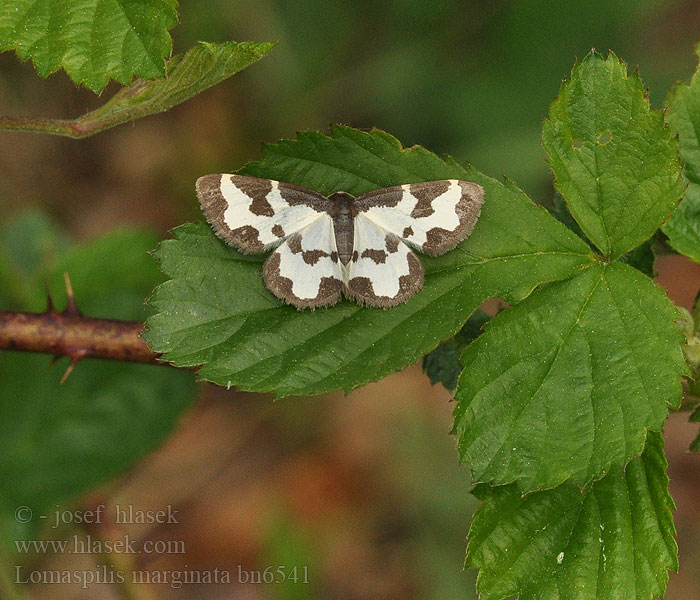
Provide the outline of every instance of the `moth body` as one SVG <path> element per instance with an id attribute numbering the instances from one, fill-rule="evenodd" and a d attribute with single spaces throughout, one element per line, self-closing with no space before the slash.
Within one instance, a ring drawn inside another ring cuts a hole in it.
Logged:
<path id="1" fill-rule="evenodd" d="M 350 195 L 344 192 L 337 192 L 328 198 L 331 206 L 329 213 L 333 220 L 333 227 L 337 250 L 340 262 L 345 266 L 350 260 L 353 253 L 354 231 L 354 225 L 353 206 L 356 199 Z"/>

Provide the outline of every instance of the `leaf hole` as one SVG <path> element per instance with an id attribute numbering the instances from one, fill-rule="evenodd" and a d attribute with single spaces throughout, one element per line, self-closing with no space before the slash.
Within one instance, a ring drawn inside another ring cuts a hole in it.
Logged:
<path id="1" fill-rule="evenodd" d="M 578 139 L 573 139 L 571 145 L 574 150 L 576 150 L 581 149 L 583 145 L 583 141 L 582 140 L 577 138 Z"/>
<path id="2" fill-rule="evenodd" d="M 597 139 L 597 143 L 600 145 L 605 145 L 610 142 L 612 138 L 612 134 L 608 131 L 604 131 L 599 135 Z"/>

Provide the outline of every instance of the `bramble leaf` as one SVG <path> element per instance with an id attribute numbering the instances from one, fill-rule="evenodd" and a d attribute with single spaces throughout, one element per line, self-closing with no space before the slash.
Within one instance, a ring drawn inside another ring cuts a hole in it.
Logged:
<path id="1" fill-rule="evenodd" d="M 605 474 L 612 464 L 622 465 L 643 450 L 647 429 L 660 430 L 670 407 L 678 407 L 683 396 L 679 374 L 688 372 L 681 349 L 683 336 L 673 323 L 678 314 L 662 290 L 641 273 L 620 263 L 594 265 L 571 279 L 543 286 L 521 303 L 499 314 L 485 326 L 485 331 L 462 355 L 463 371 L 457 387 L 454 432 L 459 435 L 458 450 L 463 461 L 471 463 L 475 480 L 498 485 L 517 482 L 523 491 L 554 487 L 569 479 L 580 486 Z"/>
<path id="2" fill-rule="evenodd" d="M 669 238 L 669 243 L 674 249 L 695 261 L 700 263 L 700 87 L 700 69 L 694 75 L 689 85 L 677 84 L 666 100 L 667 107 L 666 120 L 673 133 L 679 136 L 681 158 L 685 164 L 684 172 L 688 185 L 685 196 L 679 207 L 662 229 Z M 700 57 L 700 44 L 695 50 Z"/>
<path id="3" fill-rule="evenodd" d="M 54 267 L 57 258 L 70 248 L 71 243 L 67 233 L 63 231 L 42 213 L 37 211 L 27 211 L 18 217 L 8 225 L 0 227 L 0 296 L 5 310 L 28 310 L 39 312 L 45 307 L 46 297 L 41 297 L 40 292 L 44 283 L 40 278 Z"/>
<path id="4" fill-rule="evenodd" d="M 471 525 L 466 565 L 480 569 L 477 584 L 480 599 L 497 600 L 516 595 L 521 600 L 530 600 L 575 598 L 579 600 L 647 600 L 663 596 L 668 578 L 668 571 L 678 569 L 677 549 L 672 514 L 674 503 L 669 493 L 662 435 L 651 432 L 643 454 L 630 462 L 625 469 L 617 468 L 582 491 L 573 483 L 566 483 L 556 488 L 523 496 L 515 485 L 492 488 L 480 485 L 474 492 L 484 503 L 478 510 Z"/>
<path id="5" fill-rule="evenodd" d="M 656 257 L 654 250 L 654 246 L 656 235 L 654 237 L 621 257 L 620 261 L 633 267 L 640 271 L 648 277 L 653 279 L 656 275 L 654 267 Z"/>
<path id="6" fill-rule="evenodd" d="M 542 140 L 555 176 L 557 188 L 566 201 L 570 211 L 585 234 L 608 259 L 616 259 L 645 242 L 673 212 L 683 194 L 683 183 L 680 175 L 677 142 L 664 125 L 663 114 L 650 108 L 641 80 L 636 73 L 628 75 L 625 64 L 611 53 L 606 59 L 593 51 L 574 67 L 570 79 L 563 84 L 558 97 L 551 105 L 549 118 L 544 122 Z"/>
<path id="7" fill-rule="evenodd" d="M 454 427 L 461 459 L 471 464 L 475 481 L 498 485 L 516 482 L 522 492 L 551 488 L 568 480 L 580 486 L 603 476 L 613 465 L 623 465 L 642 451 L 648 431 L 661 429 L 669 408 L 679 406 L 682 396 L 680 375 L 689 373 L 681 348 L 683 336 L 675 325 L 678 313 L 659 287 L 625 262 L 649 273 L 653 270 L 653 253 L 649 239 L 676 204 L 683 188 L 676 149 L 660 113 L 651 111 L 637 74 L 628 77 L 625 66 L 612 54 L 606 59 L 593 52 L 573 69 L 571 80 L 564 84 L 543 128 L 543 140 L 563 199 L 583 233 L 607 256 L 604 260 L 570 279 L 542 286 L 523 302 L 503 312 L 486 326 L 484 333 L 466 349 L 461 359 L 464 369 L 457 386 Z M 566 223 L 567 215 L 560 205 L 555 211 Z"/>
<path id="8" fill-rule="evenodd" d="M 64 384 L 58 385 L 68 363 L 66 358 L 50 368 L 51 357 L 26 353 L 3 351 L 0 355 L 0 494 L 0 526 L 16 527 L 11 511 L 20 506 L 30 506 L 38 517 L 43 511 L 115 476 L 151 450 L 170 432 L 193 396 L 192 375 L 157 366 L 124 364 L 108 361 L 82 360 Z M 65 234 L 36 212 L 0 228 L 0 269 L 23 282 L 22 286 L 0 289 L 0 306 L 41 312 L 46 306 L 45 280 L 49 280 L 57 307 L 64 305 L 63 272 L 70 273 L 79 308 L 89 316 L 134 319 L 144 319 L 143 298 L 161 278 L 146 252 L 155 243 L 153 234 L 134 230 L 111 233 L 91 242 L 70 247 Z"/>
<path id="9" fill-rule="evenodd" d="M 433 385 L 439 382 L 449 391 L 453 391 L 456 387 L 459 375 L 462 369 L 460 356 L 465 347 L 480 335 L 483 325 L 490 320 L 490 316 L 482 311 L 477 310 L 457 334 L 452 338 L 443 342 L 423 358 L 423 370 L 427 375 Z"/>
<path id="10" fill-rule="evenodd" d="M 134 76 L 149 78 L 162 77 L 165 73 L 165 59 L 171 54 L 172 42 L 168 31 L 177 24 L 177 0 L 66 0 L 59 2 L 43 0 L 4 0 L 0 5 L 0 51 L 15 50 L 22 60 L 32 59 L 40 76 L 44 78 L 62 67 L 77 85 L 83 84 L 94 92 L 101 92 L 111 77 L 121 84 L 128 84 Z"/>
<path id="11" fill-rule="evenodd" d="M 700 453 L 700 432 L 691 444 L 690 451 L 696 453 Z M 700 407 L 697 407 L 693 413 L 692 413 L 690 418 L 690 422 L 700 423 Z"/>
<path id="12" fill-rule="evenodd" d="M 174 56 L 166 62 L 166 76 L 156 79 L 138 79 L 118 92 L 102 106 L 78 118 L 62 121 L 64 131 L 51 131 L 59 134 L 80 137 L 94 134 L 123 123 L 168 110 L 237 73 L 266 55 L 275 44 L 271 43 L 230 42 L 217 44 L 201 42 L 182 56 Z"/>
<path id="13" fill-rule="evenodd" d="M 588 240 L 578 224 L 571 214 L 563 198 L 560 194 L 555 192 L 553 200 L 553 206 L 549 209 L 551 214 L 558 220 L 577 235 L 583 239 L 594 249 L 594 245 Z"/>
<path id="14" fill-rule="evenodd" d="M 350 390 L 410 364 L 456 332 L 484 299 L 499 295 L 512 303 L 528 295 L 540 283 L 571 276 L 593 260 L 587 245 L 530 200 L 509 181 L 505 185 L 419 147 L 403 150 L 396 139 L 382 131 L 363 132 L 345 127 L 333 127 L 333 138 L 313 132 L 300 133 L 297 140 L 286 140 L 264 147 L 262 161 L 244 166 L 241 173 L 293 183 L 328 195 L 340 189 L 356 195 L 370 190 L 403 183 L 449 178 L 473 180 L 485 187 L 485 204 L 473 235 L 454 250 L 438 258 L 421 257 L 425 270 L 425 288 L 407 303 L 389 310 L 367 308 L 345 301 L 329 309 L 299 311 L 278 301 L 264 286 L 261 277 L 261 257 L 240 254 L 220 241 L 205 223 L 185 225 L 174 230 L 175 239 L 163 242 L 155 255 L 170 280 L 158 287 L 150 303 L 159 313 L 149 319 L 145 337 L 153 349 L 178 366 L 203 365 L 197 374 L 203 379 L 252 391 L 272 391 L 279 395 L 311 394 L 339 388 Z"/>

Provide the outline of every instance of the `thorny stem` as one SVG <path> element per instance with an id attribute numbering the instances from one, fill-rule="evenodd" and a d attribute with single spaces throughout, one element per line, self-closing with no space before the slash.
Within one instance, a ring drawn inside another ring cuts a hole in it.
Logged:
<path id="1" fill-rule="evenodd" d="M 67 306 L 63 312 L 56 312 L 49 295 L 47 309 L 43 314 L 0 311 L 0 349 L 15 350 L 51 354 L 57 357 L 67 356 L 72 360 L 62 380 L 65 380 L 79 361 L 85 358 L 94 358 L 153 364 L 168 364 L 159 361 L 159 354 L 153 353 L 140 336 L 144 326 L 140 322 L 93 318 L 85 316 L 78 310 L 68 276 L 66 274 L 66 284 L 68 300 Z"/>
<path id="2" fill-rule="evenodd" d="M 66 313 L 51 311 L 40 314 L 30 313 L 17 313 L 0 311 L 0 349 L 18 350 L 50 354 L 80 359 L 85 358 L 98 358 L 145 363 L 158 363 L 158 355 L 152 352 L 139 336 L 143 328 L 143 324 L 138 322 L 98 319 Z"/>

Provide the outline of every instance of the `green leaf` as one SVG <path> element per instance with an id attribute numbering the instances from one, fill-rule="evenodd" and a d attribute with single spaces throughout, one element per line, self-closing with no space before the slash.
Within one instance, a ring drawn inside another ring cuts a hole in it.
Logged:
<path id="1" fill-rule="evenodd" d="M 46 298 L 40 298 L 39 291 L 45 283 L 39 277 L 52 269 L 56 261 L 70 246 L 68 235 L 48 219 L 43 213 L 36 211 L 27 211 L 19 216 L 8 226 L 0 228 L 0 297 L 4 301 L 6 310 L 23 308 L 38 311 L 42 310 Z"/>
<path id="2" fill-rule="evenodd" d="M 700 453 L 700 433 L 696 438 L 695 438 L 690 447 L 690 451 L 696 453 Z M 690 418 L 690 422 L 700 422 L 700 407 L 697 407 L 693 413 L 692 413 Z"/>
<path id="3" fill-rule="evenodd" d="M 149 78 L 162 77 L 165 73 L 165 58 L 171 54 L 172 42 L 168 31 L 177 24 L 177 0 L 4 0 L 0 5 L 0 51 L 15 50 L 22 60 L 32 59 L 40 76 L 44 78 L 62 67 L 77 85 L 83 84 L 94 92 L 100 92 L 111 78 L 123 84 L 128 84 L 134 76 Z"/>
<path id="4" fill-rule="evenodd" d="M 62 122 L 62 127 L 66 130 L 63 134 L 79 137 L 94 134 L 123 123 L 168 110 L 220 82 L 232 76 L 263 57 L 274 47 L 274 43 L 231 42 L 216 44 L 201 42 L 182 56 L 176 56 L 167 61 L 165 77 L 150 80 L 138 79 L 130 86 L 119 91 L 101 107 L 78 118 Z"/>
<path id="5" fill-rule="evenodd" d="M 621 257 L 620 261 L 633 267 L 645 274 L 648 277 L 653 279 L 656 275 L 654 267 L 656 257 L 654 250 L 654 246 L 656 235 L 652 239 L 644 243 Z"/>
<path id="6" fill-rule="evenodd" d="M 419 146 L 404 151 L 396 139 L 378 130 L 367 133 L 345 127 L 333 127 L 333 138 L 313 132 L 300 133 L 298 139 L 264 147 L 262 161 L 244 166 L 242 173 L 293 183 L 328 194 L 341 189 L 356 195 L 370 190 L 397 184 L 447 178 L 462 178 L 478 182 L 485 188 L 485 204 L 473 235 L 454 250 L 438 258 L 422 257 L 425 273 L 425 288 L 404 305 L 388 310 L 367 308 L 345 301 L 329 309 L 299 311 L 278 301 L 264 286 L 261 277 L 262 257 L 241 255 L 220 241 L 205 223 L 185 225 L 174 230 L 175 239 L 163 242 L 155 254 L 169 280 L 158 288 L 150 303 L 159 313 L 148 320 L 145 338 L 157 352 L 178 366 L 203 365 L 197 374 L 205 380 L 253 391 L 273 391 L 278 395 L 313 394 L 339 388 L 350 390 L 408 365 L 454 334 L 485 299 L 499 295 L 512 303 L 524 297 L 539 283 L 570 276 L 593 259 L 586 245 L 508 181 L 505 185 L 450 160 L 444 161 Z"/>
<path id="7" fill-rule="evenodd" d="M 490 320 L 490 316 L 482 311 L 477 310 L 457 334 L 452 338 L 443 342 L 434 350 L 425 356 L 423 360 L 423 370 L 428 376 L 433 385 L 439 382 L 449 391 L 453 391 L 457 384 L 458 378 L 462 368 L 460 360 L 460 356 L 464 348 L 481 334 L 483 325 Z"/>
<path id="8" fill-rule="evenodd" d="M 18 506 L 30 506 L 36 515 L 118 474 L 154 448 L 172 429 L 193 396 L 192 376 L 160 366 L 134 365 L 94 360 L 81 361 L 63 385 L 59 381 L 67 365 L 66 358 L 51 368 L 49 356 L 4 351 L 0 355 L 0 477 L 0 516 L 0 522 L 12 523 L 11 512 Z M 90 316 L 143 320 L 145 313 L 143 299 L 161 278 L 146 252 L 155 242 L 153 234 L 134 230 L 111 233 L 89 243 L 68 247 L 68 242 L 46 218 L 35 213 L 0 228 L 0 267 L 25 276 L 27 282 L 13 300 L 16 308 L 35 311 L 43 310 L 46 304 L 45 279 L 51 282 L 52 294 L 59 309 L 65 303 L 63 272 L 70 274 L 79 307 Z M 0 292 L 0 307 L 6 303 L 6 291 L 4 287 Z"/>
<path id="9" fill-rule="evenodd" d="M 669 570 L 677 570 L 678 563 L 672 512 L 675 507 L 669 492 L 662 435 L 651 433 L 643 455 L 630 462 L 625 469 L 615 469 L 604 478 L 589 485 L 583 492 L 575 485 L 567 483 L 551 490 L 524 495 L 513 485 L 498 488 L 478 487 L 474 492 L 484 502 L 475 515 L 470 531 L 466 565 L 480 569 L 477 586 L 481 600 L 498 600 L 515 595 L 521 600 L 561 599 L 592 600 L 647 600 L 664 595 Z"/>
<path id="10" fill-rule="evenodd" d="M 685 164 L 684 172 L 688 185 L 685 196 L 678 209 L 662 229 L 669 238 L 669 243 L 674 249 L 695 261 L 700 263 L 700 87 L 700 69 L 693 75 L 690 85 L 677 84 L 666 100 L 667 108 L 666 119 L 672 132 L 679 136 L 681 158 Z M 700 57 L 700 44 L 695 50 Z"/>
<path id="11" fill-rule="evenodd" d="M 613 464 L 622 465 L 642 451 L 648 430 L 660 430 L 670 407 L 678 407 L 682 397 L 680 374 L 688 373 L 681 349 L 683 336 L 674 324 L 679 315 L 662 290 L 638 271 L 620 263 L 594 265 L 572 279 L 543 286 L 521 303 L 501 313 L 486 325 L 484 333 L 466 349 L 462 357 L 463 371 L 457 386 L 454 433 L 459 435 L 458 449 L 462 460 L 471 463 L 475 480 L 497 485 L 517 482 L 523 491 L 554 487 L 570 479 L 579 486 L 605 474 Z"/>
<path id="12" fill-rule="evenodd" d="M 696 262 L 700 262 L 700 185 L 695 182 L 690 182 L 683 200 L 679 208 L 672 216 L 662 229 L 669 238 L 669 244 L 676 250 Z"/>
<path id="13" fill-rule="evenodd" d="M 621 261 L 636 268 L 651 278 L 655 278 L 654 265 L 655 261 L 654 244 L 656 240 L 656 235 L 650 239 L 621 257 Z M 554 205 L 550 212 L 556 218 L 580 237 L 587 241 L 592 248 L 595 247 L 588 240 L 578 224 L 569 211 L 567 207 L 566 203 L 560 194 L 555 193 L 554 200 Z"/>
<path id="14" fill-rule="evenodd" d="M 611 53 L 606 59 L 593 51 L 574 67 L 570 80 L 563 84 L 559 96 L 551 105 L 549 119 L 544 122 L 542 141 L 555 176 L 557 189 L 565 199 L 572 214 L 585 234 L 607 258 L 616 259 L 648 240 L 674 210 L 683 194 L 683 188 L 676 141 L 665 126 L 662 112 L 651 110 L 641 80 L 636 73 L 627 76 L 626 65 Z"/>
<path id="15" fill-rule="evenodd" d="M 586 237 L 578 224 L 571 214 L 564 199 L 560 194 L 555 192 L 553 200 L 553 205 L 550 212 L 553 216 L 578 236 L 585 240 L 593 249 L 594 247 Z"/>
<path id="16" fill-rule="evenodd" d="M 143 365 L 123 365 L 105 361 L 87 361 L 80 363 L 64 384 L 58 383 L 69 362 L 62 360 L 50 368 L 51 357 L 3 351 L 0 357 L 0 379 L 4 382 L 0 395 L 0 486 L 3 504 L 13 509 L 19 506 L 30 506 L 37 516 L 55 504 L 72 498 L 121 473 L 134 462 L 154 449 L 173 429 L 183 411 L 192 401 L 191 376 L 162 367 Z"/>

